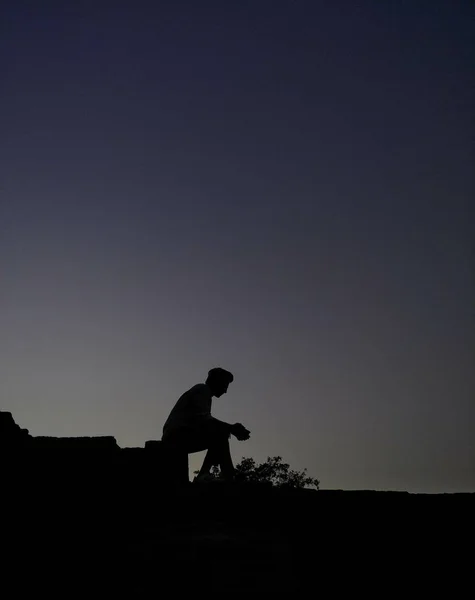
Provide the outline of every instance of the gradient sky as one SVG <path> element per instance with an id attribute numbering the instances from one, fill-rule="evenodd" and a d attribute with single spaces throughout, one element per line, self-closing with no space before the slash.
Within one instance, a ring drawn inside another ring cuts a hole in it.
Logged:
<path id="1" fill-rule="evenodd" d="M 473 48 L 475 5 L 470 1 L 287 0 L 191 1 L 5 1 L 0 10 L 1 106 L 0 143 L 0 405 L 35 436 L 115 435 L 120 446 L 143 446 L 147 439 L 159 439 L 164 421 L 180 393 L 204 379 L 209 368 L 220 365 L 236 374 L 228 394 L 214 401 L 214 416 L 231 422 L 240 421 L 253 431 L 249 443 L 231 442 L 235 458 L 276 456 L 320 479 L 322 488 L 389 489 L 429 492 L 475 491 L 474 271 L 473 256 Z M 190 459 L 190 472 L 201 464 L 202 453 Z"/>

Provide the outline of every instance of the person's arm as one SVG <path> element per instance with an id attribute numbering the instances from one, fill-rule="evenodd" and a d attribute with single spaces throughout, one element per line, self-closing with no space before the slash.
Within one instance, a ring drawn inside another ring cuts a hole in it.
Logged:
<path id="1" fill-rule="evenodd" d="M 220 420 L 211 415 L 211 399 L 208 392 L 205 388 L 201 388 L 196 391 L 195 397 L 193 399 L 194 412 L 196 420 L 201 422 L 211 420 L 220 425 L 228 434 L 232 434 L 239 440 L 247 440 L 250 436 L 250 432 L 240 423 L 231 424 Z"/>
<path id="2" fill-rule="evenodd" d="M 245 428 L 241 423 L 235 423 L 235 424 L 231 426 L 231 433 L 240 441 L 244 441 L 249 439 L 250 437 L 250 431 Z"/>
<path id="3" fill-rule="evenodd" d="M 211 419 L 216 423 L 220 424 L 223 428 L 227 428 L 229 431 L 230 434 L 233 426 L 233 425 L 226 422 L 220 420 L 212 416 L 211 415 Z"/>
<path id="4" fill-rule="evenodd" d="M 250 439 L 250 431 L 245 428 L 241 423 L 237 423 L 231 424 L 228 423 L 215 418 L 216 417 L 211 417 L 212 420 L 220 425 L 229 435 L 233 435 L 240 441 L 244 441 Z"/>
<path id="5" fill-rule="evenodd" d="M 232 425 L 219 420 L 211 415 L 211 399 L 209 392 L 206 388 L 198 388 L 196 391 L 192 400 L 193 411 L 194 417 L 197 422 L 202 422 L 212 420 L 215 422 L 227 427 L 230 429 Z"/>

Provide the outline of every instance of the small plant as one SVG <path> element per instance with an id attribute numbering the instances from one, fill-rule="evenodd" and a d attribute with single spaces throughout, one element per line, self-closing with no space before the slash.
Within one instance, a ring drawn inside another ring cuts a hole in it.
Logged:
<path id="1" fill-rule="evenodd" d="M 300 472 L 290 469 L 290 465 L 283 462 L 282 456 L 268 457 L 266 461 L 259 464 L 252 458 L 242 458 L 241 462 L 235 466 L 236 475 L 239 480 L 257 483 L 269 483 L 278 488 L 297 489 L 301 489 L 309 487 L 314 487 L 318 490 L 320 481 L 307 475 L 306 469 Z M 219 467 L 216 466 L 211 469 L 211 474 L 216 477 L 219 477 L 220 471 Z"/>

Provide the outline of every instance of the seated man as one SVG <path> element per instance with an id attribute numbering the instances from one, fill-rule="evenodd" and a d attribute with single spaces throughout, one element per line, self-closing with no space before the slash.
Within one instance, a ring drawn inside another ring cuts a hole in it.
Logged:
<path id="1" fill-rule="evenodd" d="M 219 420 L 211 416 L 212 396 L 219 397 L 226 393 L 229 385 L 235 379 L 230 372 L 220 368 L 213 368 L 209 372 L 205 383 L 195 385 L 181 396 L 176 403 L 163 427 L 162 441 L 182 448 L 189 453 L 198 452 L 207 449 L 207 453 L 196 481 L 206 481 L 210 479 L 210 470 L 213 465 L 219 465 L 221 470 L 221 477 L 227 480 L 233 480 L 235 472 L 230 452 L 229 441 L 231 433 L 239 440 L 248 440 L 251 434 L 240 422 L 232 425 Z"/>

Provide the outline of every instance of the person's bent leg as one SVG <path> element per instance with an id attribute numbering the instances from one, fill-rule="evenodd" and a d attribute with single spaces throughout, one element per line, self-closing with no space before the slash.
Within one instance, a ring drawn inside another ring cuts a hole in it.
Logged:
<path id="1" fill-rule="evenodd" d="M 229 442 L 230 434 L 229 429 L 218 422 L 210 421 L 203 429 L 203 434 L 206 439 L 206 446 L 208 450 L 201 468 L 199 474 L 201 476 L 209 474 L 212 466 L 219 465 L 221 469 L 221 475 L 227 479 L 233 479 L 235 470 L 232 461 Z"/>
<path id="2" fill-rule="evenodd" d="M 207 452 L 200 470 L 198 476 L 202 476 L 207 475 L 210 473 L 212 467 L 219 464 L 219 452 L 216 451 L 216 444 L 213 440 L 213 442 L 207 444 Z"/>
<path id="3" fill-rule="evenodd" d="M 199 476 L 203 476 L 209 474 L 212 466 L 219 465 L 221 470 L 221 474 L 224 479 L 233 479 L 235 471 L 230 452 L 229 439 L 227 436 L 222 436 L 221 439 L 215 439 L 211 445 L 210 445 L 199 473 Z"/>
<path id="4" fill-rule="evenodd" d="M 229 437 L 226 437 L 222 444 L 221 443 L 217 451 L 219 455 L 218 457 L 221 473 L 224 479 L 230 480 L 234 479 L 235 471 L 230 451 Z"/>
<path id="5" fill-rule="evenodd" d="M 228 425 L 214 420 L 210 420 L 196 427 L 184 428 L 176 433 L 172 436 L 168 436 L 167 441 L 189 453 L 198 452 L 204 450 L 208 450 L 201 468 L 198 477 L 210 474 L 211 467 L 218 464 L 221 469 L 221 474 L 224 479 L 233 479 L 235 471 L 231 456 L 229 443 L 230 433 Z"/>

